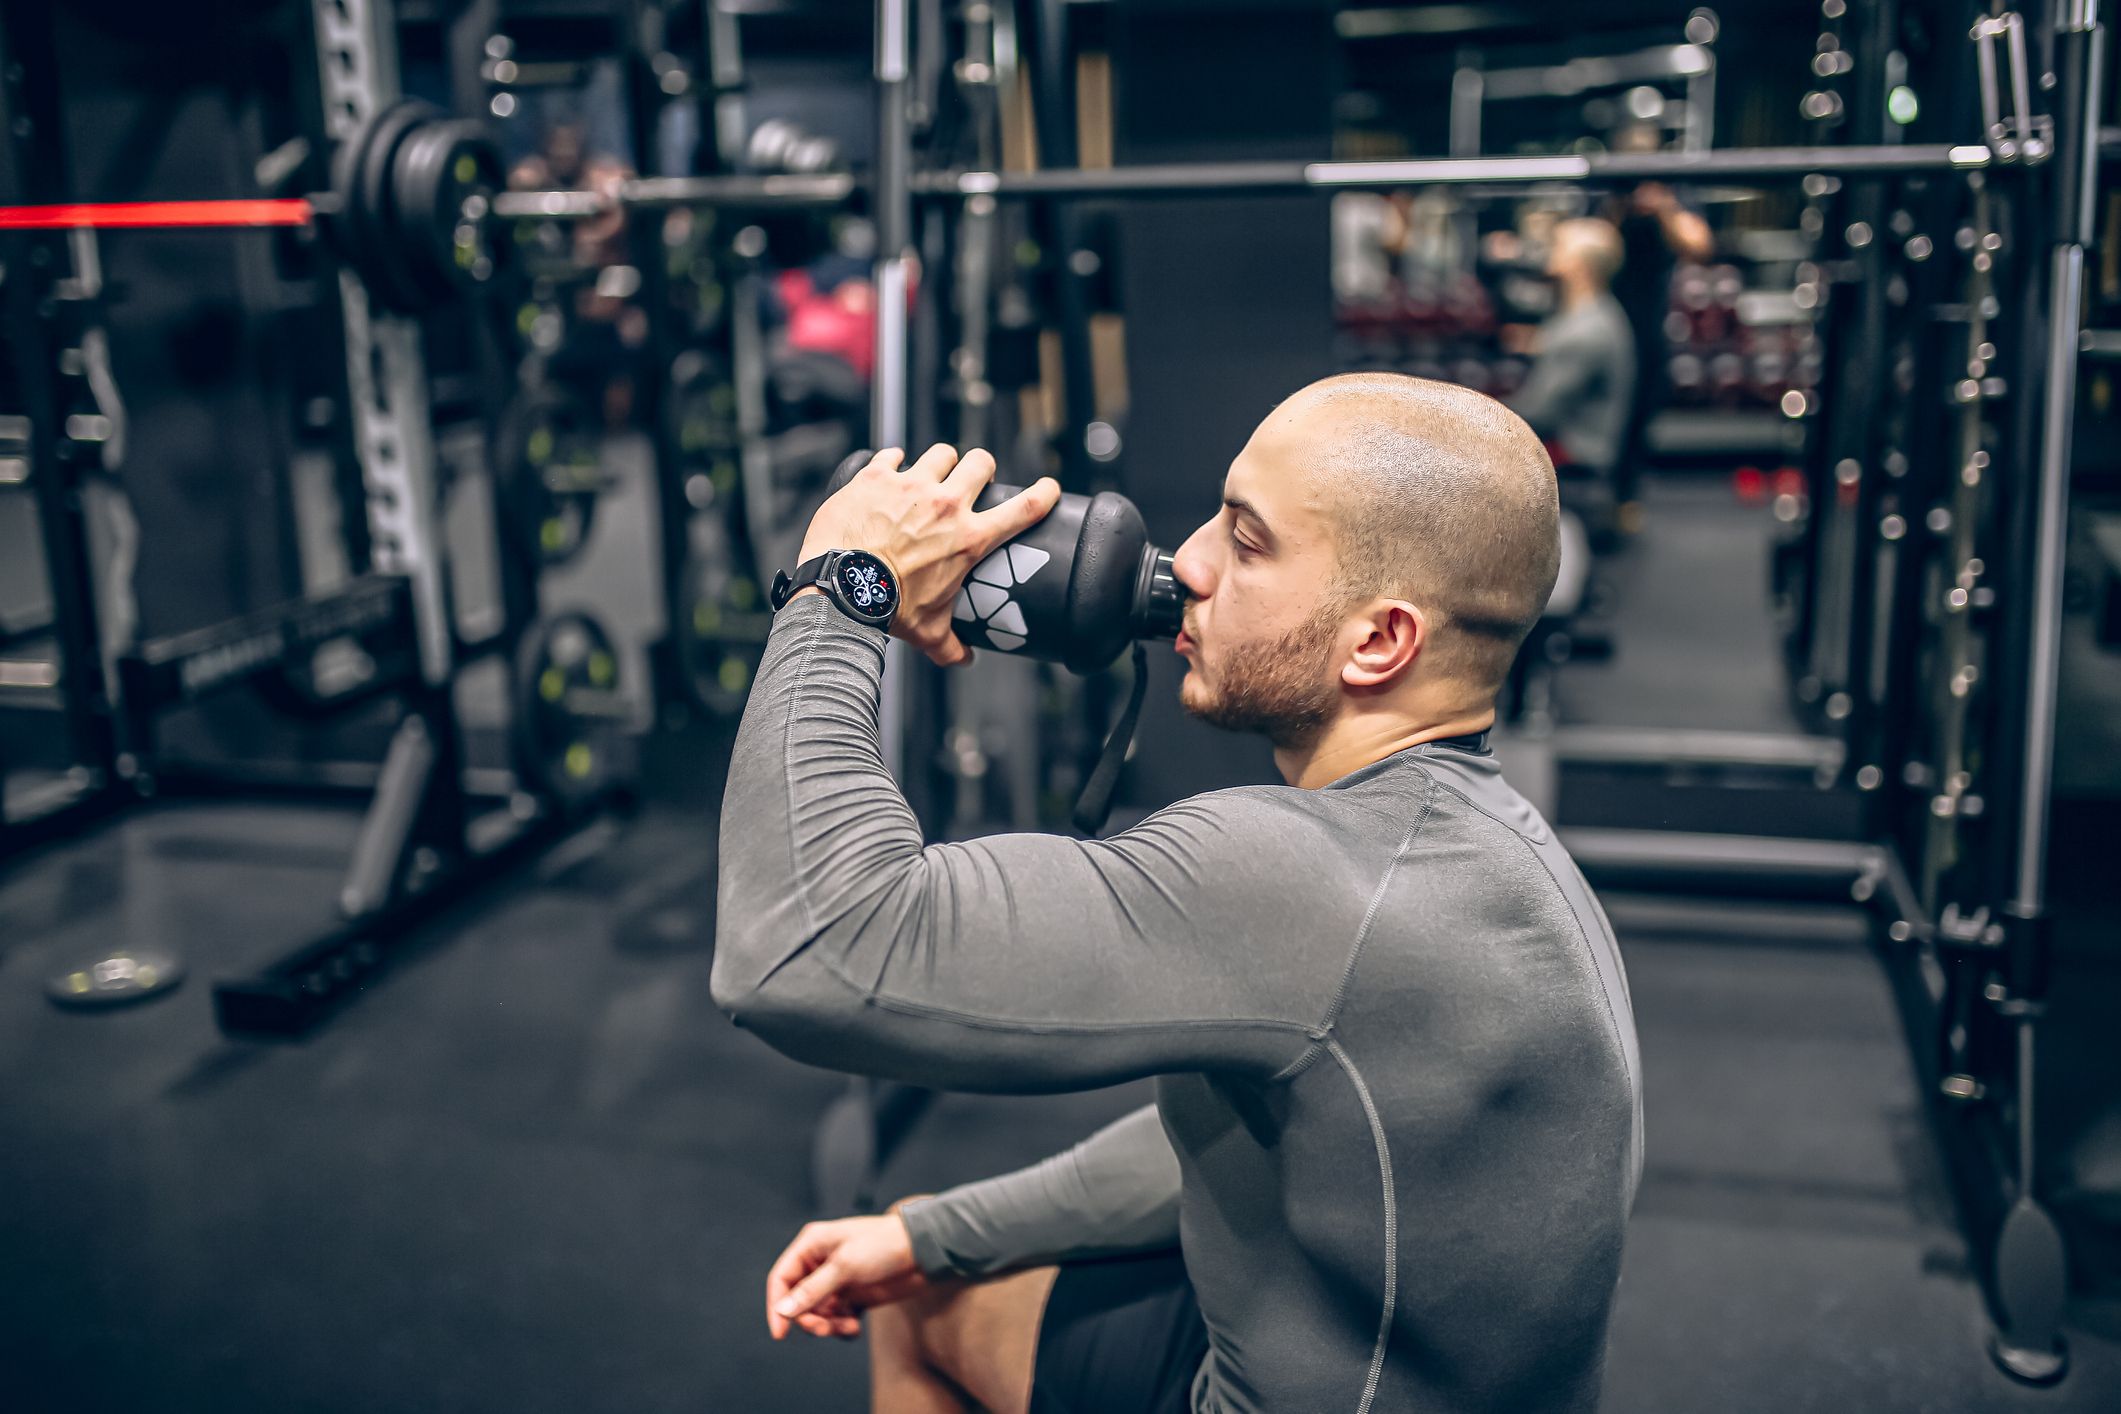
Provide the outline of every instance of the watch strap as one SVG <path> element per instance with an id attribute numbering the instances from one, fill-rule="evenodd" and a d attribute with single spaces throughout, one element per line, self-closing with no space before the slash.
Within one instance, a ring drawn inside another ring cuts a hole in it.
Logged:
<path id="1" fill-rule="evenodd" d="M 785 570 L 776 573 L 770 596 L 773 610 L 778 613 L 798 589 L 820 582 L 832 552 L 827 552 L 797 566 L 792 576 Z"/>

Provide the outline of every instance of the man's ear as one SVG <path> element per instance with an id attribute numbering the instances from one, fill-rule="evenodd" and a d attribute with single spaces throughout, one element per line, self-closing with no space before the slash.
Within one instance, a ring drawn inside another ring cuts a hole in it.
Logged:
<path id="1" fill-rule="evenodd" d="M 1426 618 L 1422 610 L 1403 601 L 1378 600 L 1355 628 L 1361 634 L 1341 672 L 1342 682 L 1355 689 L 1378 689 L 1389 687 L 1408 671 L 1426 646 L 1430 635 Z"/>

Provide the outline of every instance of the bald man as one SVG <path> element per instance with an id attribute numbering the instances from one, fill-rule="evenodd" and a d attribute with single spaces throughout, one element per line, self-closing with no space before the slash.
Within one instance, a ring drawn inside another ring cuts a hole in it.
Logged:
<path id="1" fill-rule="evenodd" d="M 1538 329 L 1536 358 L 1523 385 L 1509 398 L 1510 406 L 1543 438 L 1560 449 L 1565 460 L 1592 478 L 1617 480 L 1627 443 L 1638 379 L 1635 339 L 1625 311 L 1611 290 L 1625 255 L 1621 235 L 1611 223 L 1592 217 L 1558 222 L 1550 243 L 1547 272 L 1560 289 L 1558 310 Z"/>
<path id="2" fill-rule="evenodd" d="M 766 1280 L 771 1334 L 869 1335 L 876 1414 L 1185 1411 L 1572 1411 L 1592 1408 L 1642 1143 L 1636 1039 L 1620 959 L 1603 913 L 1544 820 L 1502 780 L 1486 740 L 1497 689 L 1557 573 L 1556 480 L 1537 437 L 1500 403 L 1450 385 L 1376 373 L 1319 382 L 1274 409 L 1228 469 L 1221 506 L 1176 555 L 1186 609 L 1184 706 L 1214 724 L 1268 737 L 1284 782 L 1186 799 L 1104 842 L 1019 834 L 928 847 L 881 759 L 877 715 L 885 636 L 811 593 L 781 611 L 744 718 L 724 804 L 715 1000 L 739 1022 L 801 1061 L 938 1087 L 1006 1093 L 1079 1089 L 1156 1076 L 1156 1103 L 1034 1168 L 798 1233 Z M 908 467 L 886 452 L 820 510 L 801 553 L 868 548 L 898 569 L 904 601 L 892 630 L 946 664 L 966 656 L 949 627 L 951 603 L 970 566 L 1054 504 L 1050 481 L 982 514 L 971 510 L 993 461 L 936 447 Z"/>

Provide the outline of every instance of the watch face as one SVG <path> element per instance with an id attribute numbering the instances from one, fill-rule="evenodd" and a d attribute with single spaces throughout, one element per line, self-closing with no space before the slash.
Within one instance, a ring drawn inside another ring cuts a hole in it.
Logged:
<path id="1" fill-rule="evenodd" d="M 894 612 L 898 602 L 898 589 L 887 566 L 875 556 L 861 551 L 848 551 L 839 558 L 834 573 L 843 601 L 863 615 L 880 620 L 886 619 Z"/>

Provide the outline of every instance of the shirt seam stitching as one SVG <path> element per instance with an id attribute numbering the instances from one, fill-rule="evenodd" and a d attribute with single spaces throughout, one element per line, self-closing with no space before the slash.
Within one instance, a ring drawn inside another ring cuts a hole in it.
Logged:
<path id="1" fill-rule="evenodd" d="M 1397 1263 L 1397 1234 L 1396 1189 L 1392 1172 L 1389 1143 L 1373 1097 L 1358 1068 L 1338 1041 L 1330 1039 L 1323 1044 L 1353 1084 L 1371 1132 L 1379 1166 L 1383 1220 L 1383 1271 L 1379 1329 L 1355 1414 L 1368 1414 L 1375 1400 L 1381 1377 L 1396 1309 Z"/>
<path id="2" fill-rule="evenodd" d="M 841 973 L 835 965 L 825 962 L 827 972 L 872 1005 L 910 1015 L 957 1022 L 986 1029 L 1037 1033 L 1056 1031 L 1098 1033 L 1135 1031 L 1269 1028 L 1310 1034 L 1312 1028 L 1304 1022 L 1281 1018 L 1189 1018 L 1130 1021 L 1014 1020 L 913 1002 L 864 986 Z"/>
<path id="3" fill-rule="evenodd" d="M 820 970 L 867 1004 L 913 1016 L 956 1022 L 982 1029 L 1033 1033 L 1052 1032 L 1106 1033 L 1143 1031 L 1228 1029 L 1232 1030 L 1265 1028 L 1309 1034 L 1313 1028 L 1304 1022 L 1283 1018 L 1251 1017 L 1219 1018 L 1189 1018 L 1107 1022 L 1060 1020 L 1016 1020 L 932 1006 L 903 999 L 868 986 L 846 974 L 834 960 L 820 956 L 817 960 Z"/>
<path id="4" fill-rule="evenodd" d="M 1427 785 L 1420 811 L 1382 873 L 1358 931 L 1344 959 L 1340 979 L 1316 1030 L 1311 1045 L 1282 1071 L 1270 1078 L 1269 1084 L 1283 1083 L 1294 1078 L 1312 1065 L 1335 1027 L 1352 983 L 1352 978 L 1386 892 L 1405 856 L 1431 816 L 1438 783 L 1424 768 L 1422 773 Z"/>

